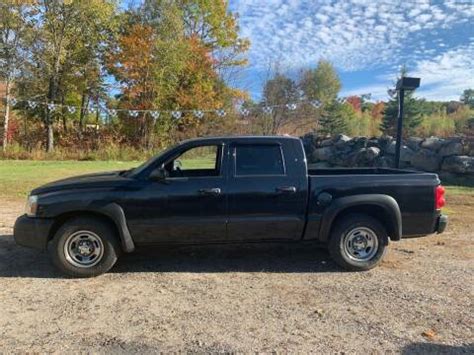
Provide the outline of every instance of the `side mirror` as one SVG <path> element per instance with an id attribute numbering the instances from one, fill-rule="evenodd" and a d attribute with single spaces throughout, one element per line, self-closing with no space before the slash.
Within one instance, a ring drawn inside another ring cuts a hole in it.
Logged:
<path id="1" fill-rule="evenodd" d="M 168 176 L 169 175 L 167 171 L 164 167 L 160 167 L 158 168 L 157 168 L 150 173 L 149 178 L 150 180 L 159 181 L 165 181 Z"/>

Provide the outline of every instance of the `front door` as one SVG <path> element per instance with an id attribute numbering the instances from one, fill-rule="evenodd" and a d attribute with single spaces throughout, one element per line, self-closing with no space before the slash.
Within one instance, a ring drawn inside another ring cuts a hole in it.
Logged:
<path id="1" fill-rule="evenodd" d="M 133 228 L 136 232 L 134 238 L 139 244 L 168 243 L 192 243 L 222 241 L 226 240 L 226 222 L 227 218 L 226 199 L 226 185 L 223 170 L 223 145 L 206 145 L 187 148 L 177 156 L 173 157 L 164 164 L 168 177 L 162 181 L 149 181 L 145 188 L 148 192 L 148 200 L 149 208 L 143 208 L 144 213 L 143 218 L 138 217 L 138 222 Z M 147 193 L 141 191 L 142 196 Z"/>

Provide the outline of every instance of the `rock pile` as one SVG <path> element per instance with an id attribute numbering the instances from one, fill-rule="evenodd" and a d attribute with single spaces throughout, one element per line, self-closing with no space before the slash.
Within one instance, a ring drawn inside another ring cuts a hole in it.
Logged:
<path id="1" fill-rule="evenodd" d="M 355 137 L 351 138 L 345 135 L 339 135 L 329 138 L 310 133 L 302 137 L 309 164 L 314 168 L 343 167 L 393 167 L 396 143 L 394 138 L 389 136 L 383 136 L 379 138 Z M 474 180 L 474 137 L 464 137 L 444 138 L 432 137 L 428 138 L 410 137 L 403 142 L 400 157 L 400 168 L 420 170 L 430 172 L 436 172 L 445 177 L 460 177 Z"/>

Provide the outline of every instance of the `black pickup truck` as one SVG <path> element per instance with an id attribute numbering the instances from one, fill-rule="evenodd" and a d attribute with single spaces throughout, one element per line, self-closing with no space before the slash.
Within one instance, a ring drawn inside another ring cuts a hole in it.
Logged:
<path id="1" fill-rule="evenodd" d="M 65 273 L 79 277 L 94 276 L 108 271 L 122 252 L 131 253 L 136 247 L 163 244 L 240 243 L 247 242 L 320 242 L 328 246 L 331 255 L 338 264 L 349 270 L 369 270 L 381 262 L 389 241 L 397 241 L 404 237 L 441 233 L 447 225 L 447 217 L 439 211 L 444 204 L 444 190 L 436 174 L 383 168 L 333 169 L 308 169 L 302 141 L 291 137 L 221 137 L 189 140 L 167 150 L 134 169 L 73 177 L 35 188 L 28 197 L 26 214 L 17 219 L 14 229 L 14 238 L 19 245 L 41 249 L 48 248 L 55 264 Z"/>

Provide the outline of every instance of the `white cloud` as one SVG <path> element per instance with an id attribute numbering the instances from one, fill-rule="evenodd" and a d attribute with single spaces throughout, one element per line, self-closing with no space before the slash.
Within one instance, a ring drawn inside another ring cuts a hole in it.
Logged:
<path id="1" fill-rule="evenodd" d="M 411 17 L 415 17 L 421 13 L 421 10 L 418 8 L 414 8 L 416 9 L 413 9 L 408 12 L 408 16 Z"/>
<path id="2" fill-rule="evenodd" d="M 240 25 L 243 34 L 251 39 L 250 62 L 253 67 L 264 67 L 268 62 L 277 61 L 289 67 L 297 68 L 303 66 L 313 65 L 321 58 L 329 59 L 342 71 L 351 71 L 396 64 L 414 59 L 419 60 L 423 53 L 418 54 L 418 58 L 411 58 L 410 53 L 414 51 L 414 46 L 420 47 L 423 41 L 418 35 L 430 33 L 434 30 L 447 32 L 455 26 L 464 26 L 472 31 L 470 22 L 474 21 L 474 7 L 457 0 L 437 4 L 427 1 L 320 0 L 316 1 L 306 0 L 277 0 L 269 1 L 235 0 L 230 3 L 232 8 L 240 14 Z"/>
<path id="3" fill-rule="evenodd" d="M 321 13 L 317 13 L 315 17 L 322 23 L 324 23 L 328 21 L 329 20 L 329 16 L 325 15 Z"/>
<path id="4" fill-rule="evenodd" d="M 422 77 L 422 84 L 417 95 L 434 100 L 454 100 L 458 99 L 463 90 L 474 87 L 474 42 L 468 45 L 456 48 L 438 55 L 431 59 L 426 59 L 418 62 L 415 69 L 410 75 Z"/>
<path id="5" fill-rule="evenodd" d="M 458 100 L 463 90 L 470 88 L 474 88 L 474 43 L 468 45 L 455 48 L 438 55 L 430 59 L 424 59 L 417 62 L 412 70 L 409 69 L 408 75 L 421 78 L 421 83 L 420 87 L 416 92 L 416 96 L 432 100 L 439 100 L 443 101 L 452 100 Z M 396 68 L 393 72 L 378 76 L 375 84 L 360 87 L 349 90 L 342 91 L 342 96 L 358 95 L 371 93 L 373 100 L 387 100 L 387 89 L 393 87 L 394 77 L 395 79 L 400 68 Z"/>
<path id="6" fill-rule="evenodd" d="M 427 23 L 432 17 L 432 15 L 430 14 L 422 14 L 417 17 L 417 20 L 423 23 Z"/>

